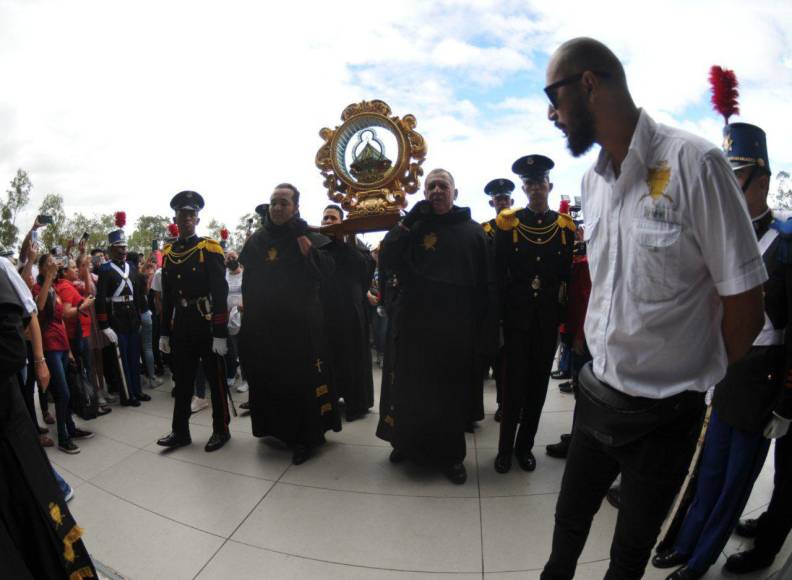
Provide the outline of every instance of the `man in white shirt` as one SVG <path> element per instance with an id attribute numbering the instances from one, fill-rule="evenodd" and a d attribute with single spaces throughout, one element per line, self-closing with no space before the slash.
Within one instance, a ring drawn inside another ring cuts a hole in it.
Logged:
<path id="1" fill-rule="evenodd" d="M 616 475 L 622 473 L 621 502 L 606 580 L 641 578 L 662 523 L 686 473 L 694 449 L 703 410 L 703 392 L 724 377 L 727 364 L 743 356 L 763 325 L 762 286 L 767 276 L 739 186 L 724 155 L 716 146 L 687 133 L 657 124 L 632 102 L 621 62 L 604 44 L 589 38 L 569 40 L 553 54 L 547 69 L 548 118 L 565 133 L 571 154 L 580 156 L 597 143 L 602 147 L 597 163 L 583 176 L 582 191 L 592 288 L 584 332 L 594 361 L 581 371 L 575 430 L 557 505 L 552 554 L 541 576 L 543 580 L 572 578 L 593 518 Z"/>

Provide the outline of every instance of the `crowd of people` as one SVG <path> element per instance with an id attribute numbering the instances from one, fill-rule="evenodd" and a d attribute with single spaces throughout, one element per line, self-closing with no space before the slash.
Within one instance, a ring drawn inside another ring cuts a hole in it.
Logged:
<path id="1" fill-rule="evenodd" d="M 26 351 L 9 361 L 4 378 L 19 384 L 13 399 L 24 400 L 30 433 L 38 430 L 39 446 L 55 445 L 36 415 L 35 384 L 44 424 L 56 424 L 58 450 L 78 454 L 78 442 L 93 434 L 76 426 L 71 413 L 106 415 L 114 402 L 136 408 L 152 398 L 142 388 L 160 386 L 166 366 L 173 372 L 173 428 L 157 442 L 170 450 L 192 444 L 189 417 L 212 404 L 212 433 L 204 450 L 216 452 L 230 440 L 230 386 L 244 394 L 255 437 L 273 436 L 290 446 L 294 465 L 308 461 L 328 433 L 366 415 L 374 405 L 373 363 L 382 368 L 377 436 L 391 443 L 390 462 L 412 461 L 439 468 L 455 484 L 465 484 L 466 434 L 484 417 L 483 385 L 491 370 L 496 381 L 500 434 L 494 471 L 506 475 L 515 460 L 522 471 L 535 471 L 534 443 L 556 353 L 563 346 L 559 374 L 571 380 L 561 387 L 577 398 L 572 426 L 546 453 L 567 462 L 556 509 L 552 549 L 542 579 L 572 579 L 595 513 L 618 476 L 618 515 L 606 579 L 640 579 L 649 560 L 658 568 L 675 568 L 669 580 L 699 579 L 714 564 L 732 531 L 756 539 L 753 548 L 730 557 L 725 568 L 738 573 L 769 567 L 792 527 L 791 447 L 787 432 L 792 418 L 792 226 L 767 208 L 770 172 L 764 131 L 753 125 L 725 122 L 723 151 L 696 136 L 658 124 L 632 102 L 621 61 L 599 41 L 583 38 L 566 42 L 552 56 L 547 71 L 548 118 L 565 134 L 569 150 L 577 157 L 598 143 L 603 150 L 582 181 L 583 207 L 549 208 L 553 160 L 537 153 L 520 157 L 513 165 L 528 203 L 515 210 L 515 182 L 498 177 L 484 187 L 496 217 L 480 225 L 461 204 L 452 172 L 438 167 L 425 174 L 423 195 L 372 251 L 335 226 L 344 221 L 344 208 L 329 204 L 321 216 L 322 229 L 310 227 L 300 214 L 300 190 L 281 182 L 257 209 L 262 225 L 248 236 L 240 252 L 195 233 L 206 201 L 196 191 L 181 191 L 169 203 L 175 215 L 170 240 L 147 258 L 129 251 L 122 228 L 109 232 L 107 249 L 88 251 L 83 240 L 71 251 L 42 251 L 36 241 L 39 220 L 21 244 L 17 269 L 4 259 L 0 287 L 14 338 L 25 321 Z M 774 438 L 776 478 L 772 501 L 760 519 L 738 522 Z M 61 487 L 56 505 L 63 513 L 72 490 L 53 472 Z M 653 558 L 650 554 L 667 519 L 673 521 Z M 52 494 L 51 484 L 28 503 Z M 3 489 L 0 500 L 23 492 Z"/>

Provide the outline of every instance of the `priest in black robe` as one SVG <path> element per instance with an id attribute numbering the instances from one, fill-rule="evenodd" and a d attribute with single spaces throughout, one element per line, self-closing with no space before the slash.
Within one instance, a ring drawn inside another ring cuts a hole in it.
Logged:
<path id="1" fill-rule="evenodd" d="M 299 191 L 291 184 L 280 184 L 272 193 L 269 205 L 259 206 L 263 225 L 247 241 L 239 258 L 245 269 L 242 287 L 244 309 L 239 337 L 240 359 L 248 377 L 253 434 L 258 437 L 273 436 L 293 447 L 293 464 L 303 463 L 317 446 L 325 442 L 324 433 L 328 430 L 341 431 L 337 405 L 337 397 L 330 378 L 330 360 L 325 337 L 321 290 L 334 268 L 333 260 L 322 248 L 330 242 L 327 237 L 308 231 L 306 223 L 299 216 Z"/>
<path id="2" fill-rule="evenodd" d="M 417 203 L 402 221 L 385 236 L 380 257 L 383 269 L 397 275 L 400 294 L 392 322 L 393 363 L 387 397 L 381 404 L 381 416 L 377 434 L 392 444 L 391 462 L 397 463 L 406 458 L 440 467 L 453 483 L 463 484 L 467 476 L 463 463 L 466 453 L 465 429 L 481 394 L 480 368 L 477 363 L 482 353 L 491 353 L 494 347 L 493 314 L 490 306 L 495 295 L 487 240 L 481 226 L 471 219 L 469 209 L 454 206 L 457 193 L 451 173 L 437 168 L 427 175 L 423 200 Z"/>
<path id="3" fill-rule="evenodd" d="M 56 482 L 50 462 L 39 444 L 38 436 L 22 397 L 16 375 L 26 364 L 26 350 L 23 327 L 29 322 L 32 312 L 26 310 L 16 288 L 24 286 L 21 280 L 13 284 L 6 269 L 0 267 L 0 578 L 17 580 L 52 579 L 85 579 L 98 577 L 82 539 L 83 531 L 75 522 L 66 504 L 63 493 Z M 33 362 L 39 365 L 43 359 Z"/>
<path id="4" fill-rule="evenodd" d="M 323 247 L 332 257 L 335 264 L 335 271 L 324 292 L 328 342 L 330 348 L 333 383 L 337 389 L 337 393 L 344 401 L 345 416 L 347 421 L 353 421 L 366 415 L 374 402 L 368 311 L 365 295 L 370 282 L 371 270 L 370 260 L 358 246 L 355 237 L 336 236 L 331 238 L 331 242 Z M 339 223 L 343 220 L 343 209 L 336 204 L 325 207 L 322 220 L 323 226 Z"/>

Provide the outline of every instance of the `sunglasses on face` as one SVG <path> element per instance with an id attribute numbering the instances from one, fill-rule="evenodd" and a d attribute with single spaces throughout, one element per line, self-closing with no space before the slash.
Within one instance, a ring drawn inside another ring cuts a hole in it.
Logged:
<path id="1" fill-rule="evenodd" d="M 605 78 L 609 78 L 610 74 L 603 71 L 583 71 L 583 72 L 570 76 L 555 82 L 547 86 L 543 89 L 548 98 L 553 109 L 557 109 L 557 95 L 558 91 L 561 87 L 573 84 L 579 82 L 583 77 L 586 72 L 590 72 L 598 76 Z"/>

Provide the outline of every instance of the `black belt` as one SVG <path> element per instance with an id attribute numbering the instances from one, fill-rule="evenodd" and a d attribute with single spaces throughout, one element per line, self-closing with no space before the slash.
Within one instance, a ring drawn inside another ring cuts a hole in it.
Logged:
<path id="1" fill-rule="evenodd" d="M 663 399 L 656 399 L 628 395 L 617 390 L 596 378 L 592 369 L 592 362 L 588 362 L 581 370 L 579 376 L 579 397 L 576 409 L 576 424 L 602 443 L 615 447 L 627 444 L 649 433 L 659 426 L 685 413 L 703 409 L 704 393 L 688 391 Z"/>

